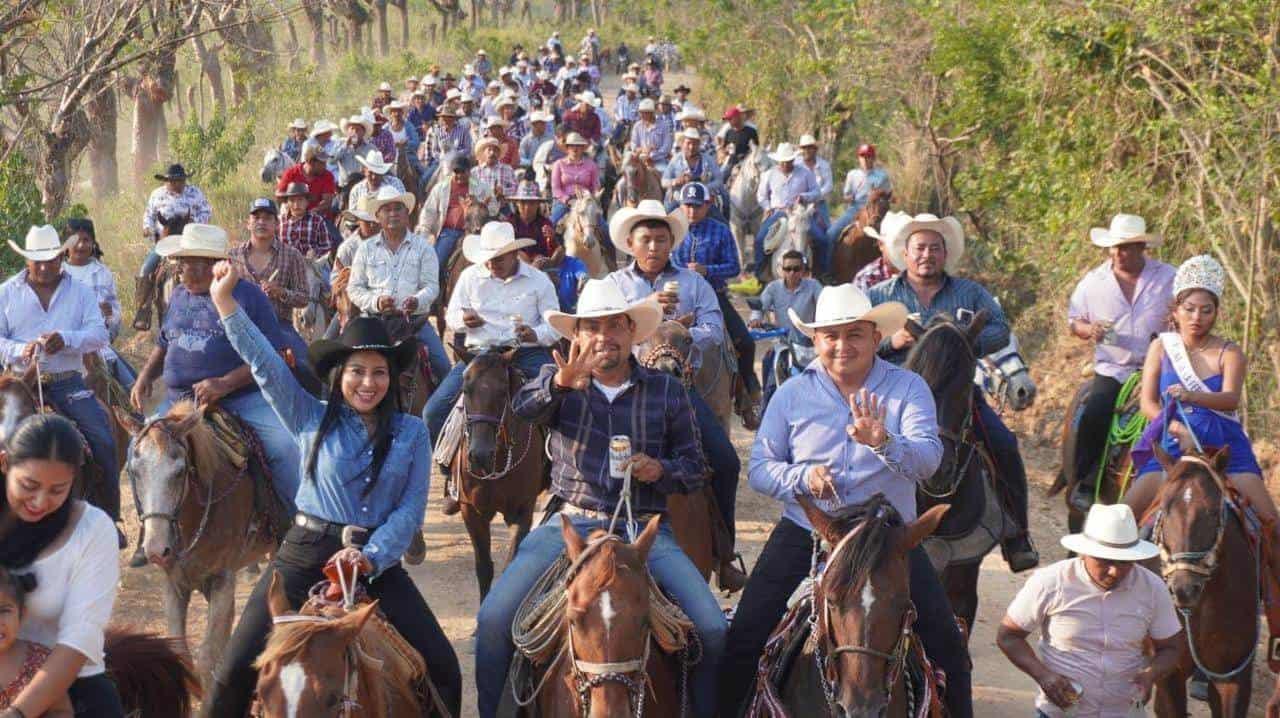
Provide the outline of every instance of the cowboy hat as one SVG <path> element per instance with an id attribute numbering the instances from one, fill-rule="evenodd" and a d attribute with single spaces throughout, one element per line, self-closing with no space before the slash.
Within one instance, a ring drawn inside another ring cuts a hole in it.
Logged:
<path id="1" fill-rule="evenodd" d="M 590 143 L 579 133 L 570 131 L 566 136 L 564 143 L 567 146 L 589 146 Z"/>
<path id="2" fill-rule="evenodd" d="M 935 231 L 943 237 L 947 254 L 944 270 L 951 273 L 958 267 L 965 250 L 965 241 L 963 228 L 959 220 L 953 217 L 939 218 L 932 214 L 924 213 L 912 217 L 902 212 L 888 212 L 881 224 L 881 235 L 888 244 L 890 262 L 901 271 L 906 268 L 906 262 L 904 254 L 906 242 L 912 234 L 921 231 Z M 890 215 L 896 215 L 891 222 Z"/>
<path id="3" fill-rule="evenodd" d="M 1157 247 L 1162 243 L 1163 239 L 1160 234 L 1148 233 L 1145 219 L 1137 215 L 1119 213 L 1113 217 L 1108 228 L 1095 227 L 1090 230 L 1090 238 L 1092 243 L 1100 247 L 1108 248 L 1128 243 L 1144 243 L 1149 247 Z"/>
<path id="4" fill-rule="evenodd" d="M 342 365 L 349 356 L 358 351 L 374 351 L 383 355 L 392 366 L 393 373 L 398 374 L 410 365 L 417 353 L 418 341 L 412 336 L 399 342 L 392 343 L 384 322 L 376 317 L 355 317 L 348 322 L 338 340 L 318 340 L 309 346 L 308 354 L 312 365 L 319 376 L 326 376 L 333 367 Z"/>
<path id="5" fill-rule="evenodd" d="M 495 102 L 493 107 L 496 109 L 500 109 L 505 106 L 519 106 L 517 99 L 512 95 L 503 93 Z"/>
<path id="6" fill-rule="evenodd" d="M 453 99 L 461 100 L 464 94 L 457 88 L 450 88 L 445 95 L 445 100 L 455 100 Z"/>
<path id="7" fill-rule="evenodd" d="M 384 184 L 369 200 L 368 212 L 376 216 L 380 208 L 385 205 L 398 202 L 404 205 L 407 212 L 412 212 L 416 202 L 415 196 L 409 192 L 399 190 L 388 184 Z"/>
<path id="8" fill-rule="evenodd" d="M 165 258 L 191 257 L 195 258 L 226 259 L 228 249 L 228 237 L 226 231 L 214 225 L 197 223 L 191 223 L 186 225 L 180 235 L 172 235 L 159 240 L 155 246 L 156 253 Z"/>
<path id="9" fill-rule="evenodd" d="M 479 56 L 487 56 L 487 51 L 482 48 L 477 50 L 476 54 Z"/>
<path id="10" fill-rule="evenodd" d="M 288 126 L 289 129 L 300 129 L 305 130 L 307 126 L 305 119 L 301 118 L 295 118 Z"/>
<path id="11" fill-rule="evenodd" d="M 588 279 L 578 299 L 576 315 L 554 310 L 547 310 L 543 315 L 546 322 L 558 333 L 568 339 L 572 339 L 576 322 L 581 319 L 627 314 L 635 324 L 633 339 L 635 343 L 646 341 L 661 323 L 663 314 L 656 302 L 650 299 L 628 304 L 620 289 L 615 283 L 601 279 Z"/>
<path id="12" fill-rule="evenodd" d="M 408 104 L 399 100 L 394 100 L 385 106 L 386 111 L 392 111 L 396 110 L 403 111 L 408 108 Z"/>
<path id="13" fill-rule="evenodd" d="M 815 137 L 811 134 L 803 134 L 800 138 L 796 146 L 802 148 L 819 145 Z"/>
<path id="14" fill-rule="evenodd" d="M 596 97 L 592 91 L 588 90 L 585 90 L 574 97 L 579 103 L 594 104 Z"/>
<path id="15" fill-rule="evenodd" d="M 497 115 L 491 115 L 486 117 L 483 123 L 484 129 L 489 129 L 495 127 L 501 127 L 505 129 L 510 126 L 510 123 Z"/>
<path id="16" fill-rule="evenodd" d="M 64 242 L 60 239 L 56 230 L 50 225 L 32 226 L 27 233 L 24 241 L 25 247 L 20 247 L 11 240 L 7 243 L 16 252 L 31 261 L 42 262 L 53 260 L 69 247 L 75 240 L 74 236 Z"/>
<path id="17" fill-rule="evenodd" d="M 637 223 L 647 220 L 658 220 L 667 223 L 672 235 L 672 248 L 678 246 L 688 231 L 688 221 L 683 212 L 678 210 L 668 214 L 662 202 L 658 200 L 641 200 L 635 208 L 628 207 L 618 210 L 609 221 L 610 238 L 617 250 L 628 255 L 634 255 L 629 246 L 629 236 L 632 229 Z"/>
<path id="18" fill-rule="evenodd" d="M 359 197 L 353 205 L 344 210 L 344 215 L 349 215 L 357 220 L 374 223 L 379 222 L 369 209 L 369 204 L 371 197 L 367 194 Z"/>
<path id="19" fill-rule="evenodd" d="M 403 81 L 406 85 L 410 83 L 419 83 L 419 79 L 413 76 L 409 76 Z"/>
<path id="20" fill-rule="evenodd" d="M 356 155 L 356 161 L 363 166 L 380 175 L 384 175 L 394 168 L 392 164 L 385 162 L 381 151 L 375 148 L 369 151 L 364 157 Z"/>
<path id="21" fill-rule="evenodd" d="M 490 137 L 484 137 L 475 144 L 474 153 L 477 159 L 480 159 L 483 150 L 491 146 L 501 149 L 502 144 L 496 138 Z"/>
<path id="22" fill-rule="evenodd" d="M 438 81 L 436 77 L 432 75 L 427 75 L 422 78 L 420 84 L 427 86 L 432 86 L 436 85 Z"/>
<path id="23" fill-rule="evenodd" d="M 533 239 L 515 239 L 514 228 L 510 223 L 504 222 L 492 221 L 485 224 L 478 235 L 470 235 L 465 238 L 463 244 L 464 257 L 473 264 L 482 265 L 494 257 L 537 244 Z"/>
<path id="24" fill-rule="evenodd" d="M 535 110 L 529 114 L 528 119 L 530 124 L 541 122 L 546 123 L 551 121 L 549 113 L 539 110 Z"/>
<path id="25" fill-rule="evenodd" d="M 366 135 L 372 134 L 374 126 L 374 122 L 372 117 L 367 117 L 360 114 L 355 114 L 348 118 L 341 119 L 340 126 L 341 131 L 345 133 L 350 125 L 360 125 L 364 127 L 366 131 Z"/>
<path id="26" fill-rule="evenodd" d="M 1078 554 L 1106 560 L 1119 561 L 1141 561 L 1154 557 L 1160 553 L 1156 545 L 1140 538 L 1137 524 L 1131 508 L 1127 504 L 1119 503 L 1110 505 L 1094 504 L 1089 511 L 1082 532 L 1064 536 L 1059 540 L 1062 546 Z"/>
<path id="27" fill-rule="evenodd" d="M 873 307 L 867 295 L 852 284 L 824 287 L 817 300 L 814 321 L 805 324 L 793 308 L 788 308 L 788 315 L 793 325 L 805 336 L 813 337 L 816 329 L 862 321 L 873 322 L 882 336 L 889 336 L 903 327 L 907 317 L 906 306 L 898 302 L 886 302 Z"/>
<path id="28" fill-rule="evenodd" d="M 768 155 L 770 159 L 780 163 L 789 162 L 794 162 L 798 155 L 796 147 L 790 143 L 785 142 L 780 144 L 775 152 Z"/>
<path id="29" fill-rule="evenodd" d="M 393 92 L 393 87 L 389 82 L 383 81 L 378 87 L 378 92 Z"/>
<path id="30" fill-rule="evenodd" d="M 671 91 L 674 93 L 682 93 L 680 92 L 688 93 L 692 92 L 691 88 L 683 84 L 679 84 Z"/>
<path id="31" fill-rule="evenodd" d="M 309 135 L 310 137 L 314 138 L 322 134 L 331 133 L 338 128 L 331 122 L 326 119 L 321 119 L 315 123 Z"/>
<path id="32" fill-rule="evenodd" d="M 656 112 L 656 105 L 652 98 L 645 98 L 638 103 L 637 110 L 639 112 Z"/>
<path id="33" fill-rule="evenodd" d="M 330 157 L 326 149 L 318 144 L 306 144 L 303 148 L 301 155 L 302 162 L 316 160 L 327 163 Z"/>
<path id="34" fill-rule="evenodd" d="M 187 180 L 189 176 L 183 166 L 183 165 L 175 163 L 168 166 L 165 172 L 154 175 L 156 180 L 164 181 Z"/>
<path id="35" fill-rule="evenodd" d="M 685 105 L 675 118 L 678 121 L 694 120 L 702 122 L 706 122 L 706 115 L 701 109 L 693 105 Z"/>
<path id="36" fill-rule="evenodd" d="M 689 140 L 702 141 L 702 134 L 697 129 L 691 128 L 686 128 L 677 134 L 677 137 L 681 140 Z"/>
<path id="37" fill-rule="evenodd" d="M 437 110 L 437 117 L 459 117 L 459 113 L 451 105 L 446 104 L 440 106 Z"/>
<path id="38" fill-rule="evenodd" d="M 297 196 L 309 197 L 310 193 L 308 185 L 302 182 L 291 182 L 286 186 L 284 190 L 275 192 L 277 199 L 286 199 Z"/>
<path id="39" fill-rule="evenodd" d="M 541 202 L 547 200 L 538 193 L 536 189 L 536 183 L 522 182 L 517 188 L 516 192 L 507 198 L 512 201 L 536 201 Z"/>

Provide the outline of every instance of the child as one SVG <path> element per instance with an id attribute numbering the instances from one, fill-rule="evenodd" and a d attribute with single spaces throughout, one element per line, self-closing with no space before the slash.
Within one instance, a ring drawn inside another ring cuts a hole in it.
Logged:
<path id="1" fill-rule="evenodd" d="M 21 716 L 20 710 L 7 711 L 26 686 L 33 680 L 50 654 L 50 649 L 42 645 L 18 639 L 28 582 L 32 577 L 20 576 L 0 567 L 0 712 L 5 715 L 14 712 Z M 47 718 L 71 718 L 74 714 L 69 697 L 65 693 L 43 716 Z"/>

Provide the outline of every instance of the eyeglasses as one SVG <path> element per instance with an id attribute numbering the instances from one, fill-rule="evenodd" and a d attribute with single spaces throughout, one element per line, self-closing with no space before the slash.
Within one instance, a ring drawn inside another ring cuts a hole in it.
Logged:
<path id="1" fill-rule="evenodd" d="M 790 266 L 783 266 L 781 271 L 788 272 L 798 272 L 803 271 L 803 266 L 797 265 Z"/>

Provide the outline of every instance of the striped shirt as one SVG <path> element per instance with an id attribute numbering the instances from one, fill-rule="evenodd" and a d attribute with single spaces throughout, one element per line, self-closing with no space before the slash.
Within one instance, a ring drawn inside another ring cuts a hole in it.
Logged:
<path id="1" fill-rule="evenodd" d="M 453 130 L 446 130 L 442 124 L 431 127 L 419 148 L 419 158 L 426 164 L 441 160 L 445 155 L 456 152 L 461 154 L 470 155 L 472 151 L 472 145 L 471 136 L 466 126 L 460 123 L 454 125 Z"/>
<path id="2" fill-rule="evenodd" d="M 478 165 L 472 168 L 471 173 L 473 178 L 487 187 L 496 195 L 500 193 L 504 197 L 514 195 L 516 187 L 516 179 L 514 171 L 510 165 L 503 162 L 498 162 L 493 165 Z"/>
<path id="3" fill-rule="evenodd" d="M 673 140 L 672 135 L 672 128 L 656 121 L 650 125 L 640 120 L 632 127 L 629 145 L 633 150 L 644 150 L 648 152 L 650 158 L 654 163 L 663 164 L 669 159 Z"/>
<path id="4" fill-rule="evenodd" d="M 330 251 L 331 241 L 324 219 L 313 211 L 309 211 L 301 218 L 296 219 L 287 214 L 280 219 L 278 236 L 281 241 L 297 250 L 302 255 L 319 256 Z"/>

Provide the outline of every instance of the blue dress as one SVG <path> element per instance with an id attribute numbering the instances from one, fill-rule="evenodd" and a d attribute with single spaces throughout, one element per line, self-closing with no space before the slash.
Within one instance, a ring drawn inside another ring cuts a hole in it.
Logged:
<path id="1" fill-rule="evenodd" d="M 1168 402 L 1158 418 L 1150 422 L 1132 453 L 1134 465 L 1141 467 L 1137 475 L 1164 471 L 1154 456 L 1154 446 L 1158 444 L 1175 460 L 1181 456 L 1181 451 L 1174 436 L 1165 436 L 1164 426 L 1170 421 L 1184 421 L 1206 450 L 1227 447 L 1231 451 L 1226 473 L 1247 473 L 1262 474 L 1248 438 L 1241 424 L 1206 408 L 1184 403 L 1185 419 L 1179 416 L 1175 404 Z M 1182 383 L 1166 354 L 1162 359 L 1159 389 L 1162 398 L 1170 386 Z M 1202 380 L 1210 391 L 1222 391 L 1224 376 L 1220 373 Z"/>

